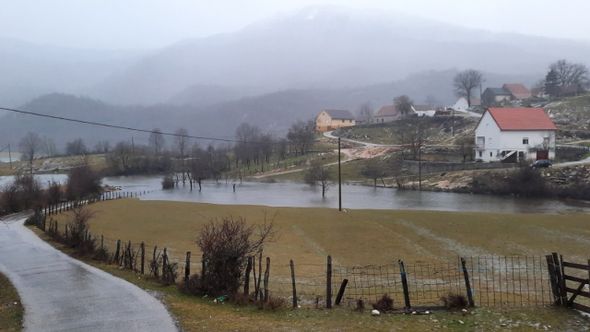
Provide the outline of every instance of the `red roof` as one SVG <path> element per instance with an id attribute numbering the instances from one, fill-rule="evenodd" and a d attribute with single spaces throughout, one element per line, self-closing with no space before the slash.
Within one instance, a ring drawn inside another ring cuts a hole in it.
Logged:
<path id="1" fill-rule="evenodd" d="M 395 106 L 396 105 L 385 105 L 379 109 L 376 115 L 376 116 L 381 117 L 396 117 L 400 116 L 400 113 Z"/>
<path id="2" fill-rule="evenodd" d="M 497 124 L 501 131 L 533 130 L 557 130 L 556 126 L 546 113 L 543 108 L 489 108 L 488 111 Z"/>
<path id="3" fill-rule="evenodd" d="M 514 83 L 512 84 L 505 84 L 504 83 L 503 88 L 507 90 L 517 99 L 526 99 L 531 97 L 531 92 L 523 85 L 518 83 Z"/>

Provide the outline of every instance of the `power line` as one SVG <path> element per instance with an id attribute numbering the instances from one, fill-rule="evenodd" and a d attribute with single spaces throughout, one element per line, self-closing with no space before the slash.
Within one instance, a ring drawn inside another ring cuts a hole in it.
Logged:
<path id="1" fill-rule="evenodd" d="M 144 129 L 125 126 L 93 121 L 82 120 L 73 118 L 52 115 L 29 111 L 26 111 L 12 108 L 0 107 L 0 110 L 2 110 L 14 113 L 39 117 L 71 122 L 76 123 L 107 128 L 131 131 L 136 132 L 161 134 L 167 136 L 189 138 L 199 140 L 217 141 L 229 143 L 259 144 L 270 144 L 277 145 L 281 143 L 267 142 L 245 141 L 233 139 L 216 137 L 199 136 L 186 134 L 181 134 L 169 132 L 164 132 Z"/>
<path id="2" fill-rule="evenodd" d="M 220 141 L 227 142 L 250 143 L 246 142 L 237 140 L 220 138 L 180 134 L 167 132 L 159 132 L 152 130 L 143 129 L 125 126 L 111 124 L 93 121 L 89 121 L 66 117 L 52 115 L 35 112 L 21 110 L 10 108 L 0 107 L 0 110 L 21 114 L 33 116 L 77 123 L 94 126 L 116 129 L 138 132 L 147 133 L 157 133 L 168 136 L 181 137 L 203 140 Z"/>

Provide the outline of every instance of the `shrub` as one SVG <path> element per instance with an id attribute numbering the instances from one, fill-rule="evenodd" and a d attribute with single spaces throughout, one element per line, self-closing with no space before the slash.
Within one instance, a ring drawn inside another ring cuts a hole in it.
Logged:
<path id="1" fill-rule="evenodd" d="M 273 297 L 269 296 L 269 298 L 265 301 L 260 301 L 259 304 L 259 308 L 265 310 L 271 310 L 273 311 L 281 308 L 285 306 L 286 302 L 284 298 L 277 297 Z"/>
<path id="2" fill-rule="evenodd" d="M 174 181 L 173 177 L 171 175 L 167 175 L 163 178 L 162 183 L 162 189 L 166 190 L 173 189 L 175 184 Z"/>
<path id="3" fill-rule="evenodd" d="M 5 186 L 0 196 L 0 215 L 18 212 L 28 209 L 37 208 L 43 205 L 43 197 L 41 187 L 37 180 L 33 177 L 29 175 L 17 175 L 13 182 Z"/>
<path id="4" fill-rule="evenodd" d="M 460 294 L 456 294 L 450 293 L 445 296 L 441 297 L 441 301 L 443 302 L 444 307 L 450 310 L 462 309 L 467 307 L 468 306 L 468 302 L 465 296 Z"/>
<path id="5" fill-rule="evenodd" d="M 46 198 L 45 200 L 46 204 L 50 204 L 51 205 L 59 203 L 62 200 L 63 196 L 62 189 L 60 184 L 54 181 L 52 181 L 46 191 Z"/>
<path id="6" fill-rule="evenodd" d="M 363 300 L 362 299 L 358 299 L 356 302 L 356 304 L 355 311 L 362 312 L 365 310 L 365 305 Z"/>
<path id="7" fill-rule="evenodd" d="M 178 275 L 178 264 L 176 263 L 172 263 L 168 262 L 162 269 L 162 277 L 160 278 L 160 282 L 165 285 L 170 285 L 175 283 Z"/>
<path id="8" fill-rule="evenodd" d="M 189 277 L 188 282 L 184 282 L 179 285 L 179 288 L 181 292 L 192 295 L 200 295 L 201 293 L 202 288 L 201 283 L 201 279 L 200 275 L 196 274 L 194 274 Z"/>
<path id="9" fill-rule="evenodd" d="M 253 300 L 250 296 L 240 292 L 236 292 L 231 298 L 231 301 L 233 304 L 242 306 L 247 305 L 253 302 Z"/>
<path id="10" fill-rule="evenodd" d="M 87 165 L 82 165 L 84 166 L 77 167 L 70 170 L 66 187 L 66 192 L 69 200 L 77 200 L 100 194 L 101 190 L 101 181 L 99 175 L 95 172 Z"/>
<path id="11" fill-rule="evenodd" d="M 393 299 L 386 294 L 384 294 L 377 302 L 372 305 L 374 309 L 378 310 L 381 312 L 386 312 L 394 310 L 393 305 Z"/>
<path id="12" fill-rule="evenodd" d="M 71 247 L 76 249 L 81 254 L 95 253 L 96 245 L 96 240 L 90 236 L 88 223 L 90 219 L 94 217 L 94 213 L 84 206 L 73 207 L 73 217 L 67 225 L 67 230 L 65 236 L 66 243 Z"/>
<path id="13" fill-rule="evenodd" d="M 248 257 L 256 253 L 262 252 L 264 245 L 273 235 L 272 223 L 259 226 L 248 226 L 243 218 L 236 219 L 230 217 L 217 221 L 212 221 L 204 227 L 198 238 L 197 243 L 202 252 L 204 269 L 202 272 L 201 281 L 202 293 L 213 296 L 236 294 L 242 282 L 242 272 Z"/>

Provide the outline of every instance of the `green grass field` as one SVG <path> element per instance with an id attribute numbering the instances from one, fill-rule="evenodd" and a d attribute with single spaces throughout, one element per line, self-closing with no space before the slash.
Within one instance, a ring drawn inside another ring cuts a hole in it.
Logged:
<path id="1" fill-rule="evenodd" d="M 7 277 L 0 273 L 0 331 L 22 331 L 23 317 L 24 310 L 18 294 L 16 290 L 7 278 Z"/>

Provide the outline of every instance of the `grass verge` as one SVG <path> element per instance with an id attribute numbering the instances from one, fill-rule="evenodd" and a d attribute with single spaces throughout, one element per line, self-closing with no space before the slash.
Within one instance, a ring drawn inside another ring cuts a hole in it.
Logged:
<path id="1" fill-rule="evenodd" d="M 24 310 L 18 294 L 16 290 L 6 276 L 0 273 L 0 331 L 22 331 Z"/>

